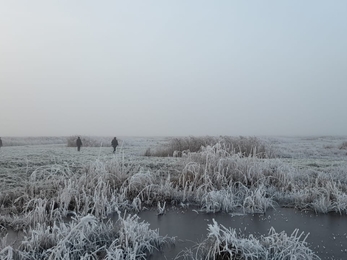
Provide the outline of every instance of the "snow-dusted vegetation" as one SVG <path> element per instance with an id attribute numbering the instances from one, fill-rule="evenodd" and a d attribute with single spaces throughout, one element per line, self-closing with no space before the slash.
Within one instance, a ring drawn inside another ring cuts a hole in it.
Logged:
<path id="1" fill-rule="evenodd" d="M 149 229 L 149 223 L 140 222 L 136 215 L 130 215 L 122 217 L 119 211 L 119 219 L 115 222 L 111 221 L 103 222 L 94 216 L 89 214 L 83 217 L 77 217 L 68 222 L 57 222 L 49 223 L 45 222 L 39 223 L 29 228 L 19 248 L 15 250 L 10 246 L 4 247 L 0 252 L 1 259 L 97 259 L 99 258 L 119 260 L 124 259 L 145 259 L 147 254 L 151 253 L 155 249 L 161 248 L 167 243 L 173 243 L 171 239 L 159 236 L 158 231 Z"/>
<path id="2" fill-rule="evenodd" d="M 111 143 L 112 137 L 94 137 L 84 136 L 80 136 L 82 143 L 84 147 L 109 147 Z M 76 145 L 76 140 L 78 137 L 76 134 L 75 136 L 71 136 L 66 138 L 68 147 L 75 147 Z"/>
<path id="3" fill-rule="evenodd" d="M 306 241 L 307 235 L 300 233 L 296 228 L 290 236 L 284 232 L 277 233 L 272 227 L 267 236 L 255 237 L 252 234 L 247 237 L 239 233 L 234 229 L 224 227 L 213 220 L 213 224 L 208 224 L 208 238 L 197 246 L 196 252 L 194 252 L 190 249 L 182 252 L 182 258 L 187 259 L 216 259 L 214 260 L 223 259 L 262 259 L 266 260 L 281 259 L 320 259 L 312 250 L 308 248 Z"/>
<path id="4" fill-rule="evenodd" d="M 212 146 L 218 143 L 222 143 L 225 150 L 229 153 L 237 154 L 241 154 L 244 156 L 255 156 L 263 158 L 268 158 L 273 156 L 272 152 L 269 146 L 265 148 L 265 143 L 258 138 L 254 137 L 242 137 L 244 136 L 236 137 L 225 136 L 215 137 L 208 136 L 202 137 L 195 137 L 191 136 L 189 137 L 171 138 L 165 143 L 158 147 L 154 149 L 148 148 L 145 153 L 146 156 L 159 156 L 164 157 L 168 156 L 181 157 L 190 153 L 195 152 L 199 152 L 202 147 Z"/>
<path id="5" fill-rule="evenodd" d="M 218 212 L 239 213 L 264 213 L 271 207 L 290 207 L 322 213 L 335 212 L 347 214 L 347 179 L 346 156 L 339 146 L 344 140 L 340 138 L 305 139 L 295 138 L 223 138 L 195 139 L 182 139 L 181 143 L 194 140 L 200 145 L 199 149 L 170 149 L 171 156 L 180 151 L 187 151 L 180 157 L 166 157 L 144 156 L 146 149 L 151 145 L 161 148 L 168 144 L 177 143 L 179 139 L 149 139 L 125 140 L 115 156 L 108 147 L 86 148 L 79 152 L 74 149 L 59 145 L 44 149 L 40 146 L 25 148 L 2 147 L 0 164 L 6 169 L 1 173 L 5 186 L 0 195 L 0 231 L 3 237 L 0 243 L 0 259 L 13 259 L 143 259 L 155 249 L 159 249 L 173 239 L 160 237 L 158 233 L 136 217 L 136 213 L 151 208 L 157 208 L 161 218 L 170 207 L 193 207 L 204 213 Z M 283 249 L 304 259 L 317 259 L 315 255 L 307 246 L 302 236 L 295 232 L 289 235 L 271 230 L 268 236 L 246 238 L 215 223 L 209 226 L 210 234 L 202 247 L 207 259 L 249 259 L 287 259 Z M 26 233 L 20 246 L 15 248 L 6 238 L 8 230 L 22 231 Z M 22 157 L 13 155 L 26 149 L 31 151 Z M 16 166 L 21 163 L 18 179 L 6 174 L 16 175 Z M 119 218 L 115 221 L 109 221 L 115 213 Z M 232 144 L 230 140 L 239 141 L 238 145 Z M 30 154 L 35 154 L 34 159 L 28 159 Z M 44 161 L 32 162 L 38 158 Z M 248 147 L 246 152 L 240 147 Z M 184 258 L 190 257 L 186 252 Z"/>

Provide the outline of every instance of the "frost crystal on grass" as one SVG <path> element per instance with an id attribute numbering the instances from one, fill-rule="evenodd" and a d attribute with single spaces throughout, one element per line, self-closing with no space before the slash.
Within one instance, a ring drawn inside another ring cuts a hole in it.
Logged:
<path id="1" fill-rule="evenodd" d="M 77 218 L 68 223 L 55 223 L 51 226 L 44 224 L 42 225 L 38 224 L 35 229 L 31 229 L 25 237 L 20 248 L 14 252 L 10 246 L 5 248 L 0 252 L 0 257 L 6 257 L 10 254 L 15 254 L 19 256 L 19 259 L 97 259 L 101 257 L 108 259 L 143 259 L 154 250 L 159 249 L 171 240 L 158 235 L 158 231 L 150 229 L 148 223 L 137 221 L 140 219 L 135 215 L 128 215 L 121 217 L 115 222 L 101 222 L 94 216 L 88 215 L 86 216 Z"/>
<path id="2" fill-rule="evenodd" d="M 237 233 L 235 229 L 230 229 L 218 224 L 213 218 L 213 224 L 208 224 L 208 238 L 197 246 L 197 250 L 195 254 L 188 250 L 183 256 L 185 255 L 185 259 L 248 259 L 252 260 L 259 259 L 270 260 L 275 259 L 284 260 L 295 259 L 316 260 L 320 259 L 312 250 L 307 247 L 306 239 L 308 235 L 304 236 L 304 233 L 299 233 L 299 230 L 294 230 L 292 234 L 288 235 L 284 232 L 276 233 L 275 229 L 271 228 L 269 232 L 268 236 L 261 236 L 257 238 L 252 235 L 246 237 Z"/>
<path id="3" fill-rule="evenodd" d="M 187 138 L 165 139 L 166 147 L 161 153 L 166 155 L 175 153 L 175 158 L 142 157 L 146 149 L 137 145 L 142 142 L 148 145 L 145 140 L 129 141 L 128 146 L 121 147 L 115 155 L 109 148 L 84 148 L 78 155 L 75 149 L 62 145 L 38 146 L 27 148 L 6 146 L 2 148 L 0 166 L 6 169 L 2 173 L 5 178 L 1 187 L 0 200 L 1 209 L 0 222 L 1 227 L 17 230 L 26 230 L 27 237 L 19 251 L 8 246 L 3 238 L 0 250 L 2 259 L 10 256 L 32 259 L 49 255 L 53 258 L 66 257 L 75 254 L 82 259 L 102 256 L 108 259 L 114 259 L 131 257 L 144 258 L 144 251 L 153 251 L 153 245 L 159 245 L 155 240 L 138 241 L 136 230 L 141 230 L 155 236 L 144 223 L 136 223 L 136 218 L 123 217 L 132 225 L 119 221 L 115 227 L 104 222 L 115 212 L 133 211 L 139 212 L 147 208 L 156 208 L 159 215 L 163 214 L 171 205 L 185 208 L 194 205 L 200 207 L 201 212 L 264 213 L 271 207 L 282 206 L 314 211 L 318 213 L 337 212 L 341 214 L 347 214 L 347 170 L 344 149 L 339 149 L 342 138 L 285 138 L 273 140 L 271 149 L 259 139 L 242 137 L 200 138 Z M 247 248 L 252 246 L 259 249 L 251 238 L 241 238 L 243 242 L 233 241 L 225 240 L 225 254 L 235 254 L 241 248 L 250 258 L 254 257 Z M 295 241 L 293 237 L 274 233 L 260 241 L 282 240 Z M 222 227 L 213 226 L 210 241 L 219 232 L 218 241 L 228 232 Z M 71 217 L 75 219 L 70 223 L 64 222 Z M 86 251 L 80 249 L 86 246 L 91 248 Z M 28 139 L 30 143 L 39 141 Z M 222 250 L 215 245 L 214 250 Z M 236 233 L 227 237 L 236 237 Z"/>

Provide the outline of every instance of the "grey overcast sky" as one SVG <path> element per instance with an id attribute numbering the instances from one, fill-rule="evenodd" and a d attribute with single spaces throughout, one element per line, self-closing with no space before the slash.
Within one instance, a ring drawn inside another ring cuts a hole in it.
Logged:
<path id="1" fill-rule="evenodd" d="M 56 1 L 38 0 L 29 1 L 3 0 L 0 4 L 0 136 L 64 136 L 75 135 L 126 136 L 233 135 L 255 136 L 262 135 L 347 135 L 347 1 L 295 0 L 234 1 L 230 0 L 121 1 L 67 0 Z"/>

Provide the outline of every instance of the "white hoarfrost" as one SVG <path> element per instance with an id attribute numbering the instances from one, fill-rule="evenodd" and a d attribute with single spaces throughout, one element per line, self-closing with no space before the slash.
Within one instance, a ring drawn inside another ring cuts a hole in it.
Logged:
<path id="1" fill-rule="evenodd" d="M 157 231 L 150 230 L 147 223 L 139 222 L 136 215 L 120 215 L 130 211 L 134 213 L 150 208 L 157 208 L 158 215 L 163 215 L 171 206 L 192 205 L 199 207 L 201 212 L 264 213 L 270 208 L 284 206 L 324 213 L 335 212 L 347 214 L 347 167 L 345 150 L 340 149 L 343 138 L 268 138 L 264 140 L 271 148 L 271 157 L 266 157 L 264 144 L 260 149 L 251 145 L 261 143 L 255 138 L 241 138 L 236 148 L 220 141 L 203 146 L 193 153 L 188 150 L 176 151 L 173 157 L 153 157 L 144 155 L 149 146 L 168 142 L 168 138 L 124 138 L 117 153 L 113 155 L 111 147 L 82 147 L 81 151 L 61 145 L 5 146 L 1 148 L 0 159 L 1 192 L 0 197 L 0 225 L 3 236 L 0 245 L 0 259 L 145 259 L 155 248 L 159 248 L 169 239 L 160 237 Z M 209 226 L 210 235 L 207 241 L 211 244 L 206 254 L 212 259 L 219 254 L 230 255 L 242 254 L 248 259 L 286 259 L 283 254 L 304 255 L 309 257 L 301 259 L 315 259 L 315 255 L 306 247 L 305 240 L 296 230 L 291 236 L 271 230 L 268 237 L 245 238 L 215 223 Z M 23 231 L 27 234 L 19 248 L 12 248 L 6 240 L 6 229 Z M 114 223 L 107 220 L 117 211 L 120 219 Z M 209 137 L 205 140 L 237 140 L 225 137 L 221 139 Z M 186 140 L 200 144 L 201 139 L 192 138 Z M 175 142 L 180 144 L 180 140 L 176 137 Z M 243 152 L 246 146 L 249 152 Z"/>

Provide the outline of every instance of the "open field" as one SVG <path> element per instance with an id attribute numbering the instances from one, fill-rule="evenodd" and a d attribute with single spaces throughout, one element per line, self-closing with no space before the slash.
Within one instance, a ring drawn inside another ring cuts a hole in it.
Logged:
<path id="1" fill-rule="evenodd" d="M 1 239 L 0 244 L 0 259 L 73 259 L 77 257 L 85 259 L 146 259 L 156 250 L 175 243 L 175 239 L 150 228 L 149 224 L 140 220 L 136 214 L 155 209 L 160 218 L 165 218 L 167 211 L 181 209 L 206 214 L 226 213 L 235 215 L 264 214 L 274 208 L 292 208 L 322 214 L 338 214 L 345 217 L 347 210 L 347 151 L 343 145 L 347 137 L 264 137 L 256 139 L 263 145 L 261 155 L 256 148 L 246 155 L 223 142 L 225 138 L 202 147 L 197 151 L 177 151 L 180 157 L 145 156 L 147 150 L 165 152 L 172 143 L 173 138 L 153 137 L 121 138 L 117 153 L 113 155 L 111 147 L 82 147 L 81 152 L 62 143 L 54 144 L 33 144 L 5 146 L 0 149 L 0 203 L 1 207 L 0 224 Z M 229 259 L 231 255 L 236 255 L 238 259 L 291 259 L 283 253 L 284 247 L 293 246 L 288 254 L 299 256 L 303 259 L 320 259 L 319 255 L 309 248 L 305 236 L 298 233 L 283 234 L 277 229 L 264 236 L 245 238 L 245 234 L 238 234 L 232 229 L 226 228 L 215 222 L 200 228 L 208 231 L 207 237 L 200 245 L 177 256 L 183 259 Z M 9 238 L 16 232 L 24 232 L 25 236 L 15 243 Z M 233 141 L 254 142 L 254 138 L 237 138 Z M 241 145 L 235 143 L 234 148 Z"/>
<path id="2" fill-rule="evenodd" d="M 158 145 L 166 142 L 166 138 L 138 138 L 122 138 L 118 148 L 119 152 L 115 155 L 112 152 L 112 147 L 86 147 L 82 147 L 81 152 L 77 152 L 75 147 L 69 147 L 65 144 L 37 144 L 36 140 L 31 144 L 27 141 L 21 140 L 21 143 L 26 143 L 26 145 L 19 145 L 6 147 L 2 147 L 0 151 L 0 176 L 1 180 L 0 187 L 2 191 L 24 185 L 31 174 L 35 171 L 59 171 L 59 169 L 63 169 L 74 172 L 81 170 L 85 166 L 97 160 L 104 162 L 112 160 L 122 161 L 123 164 L 128 167 L 130 166 L 138 168 L 141 167 L 155 171 L 160 168 L 164 173 L 167 166 L 167 170 L 173 170 L 178 159 L 176 158 L 149 158 L 143 156 L 148 146 Z M 101 138 L 100 144 L 105 143 L 107 139 Z"/>

